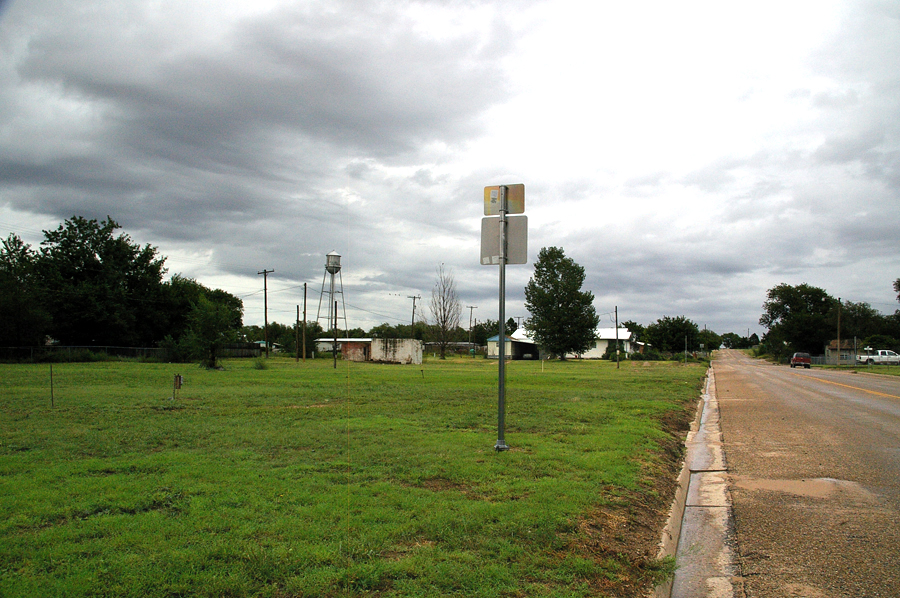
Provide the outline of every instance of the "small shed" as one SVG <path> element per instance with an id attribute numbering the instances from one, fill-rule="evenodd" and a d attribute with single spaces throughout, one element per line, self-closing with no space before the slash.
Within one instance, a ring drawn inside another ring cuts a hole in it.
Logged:
<path id="1" fill-rule="evenodd" d="M 511 334 L 506 335 L 506 344 L 504 350 L 505 359 L 522 360 L 531 359 L 535 360 L 540 359 L 541 355 L 540 348 L 522 327 Z M 499 359 L 499 335 L 495 335 L 487 340 L 487 357 L 493 359 Z"/>

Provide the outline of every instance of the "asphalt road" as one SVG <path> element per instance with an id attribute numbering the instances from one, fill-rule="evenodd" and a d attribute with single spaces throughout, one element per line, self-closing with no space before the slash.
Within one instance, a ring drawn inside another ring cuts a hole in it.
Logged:
<path id="1" fill-rule="evenodd" d="M 744 594 L 749 597 L 857 598 L 900 597 L 900 378 L 840 371 L 793 369 L 750 359 L 736 351 L 721 351 L 714 363 L 723 444 L 734 516 L 734 539 Z"/>

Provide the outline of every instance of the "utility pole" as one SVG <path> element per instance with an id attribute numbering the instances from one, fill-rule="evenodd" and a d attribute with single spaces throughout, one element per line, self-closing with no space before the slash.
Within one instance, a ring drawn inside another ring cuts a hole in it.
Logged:
<path id="1" fill-rule="evenodd" d="M 619 361 L 619 346 L 618 327 L 618 323 L 617 306 L 614 307 L 615 317 L 615 331 L 616 353 L 616 364 L 618 370 L 620 368 Z"/>
<path id="2" fill-rule="evenodd" d="M 264 339 L 266 350 L 266 359 L 269 355 L 268 329 L 267 318 L 267 274 L 275 272 L 272 270 L 265 270 L 257 273 L 264 276 L 264 321 L 265 325 L 264 330 Z"/>
<path id="3" fill-rule="evenodd" d="M 303 340 L 302 344 L 303 354 L 303 361 L 306 362 L 306 330 L 307 308 L 307 283 L 304 283 L 303 325 Z"/>
<path id="4" fill-rule="evenodd" d="M 474 357 L 474 346 L 472 338 L 473 319 L 472 321 L 473 310 L 478 308 L 475 306 L 466 306 L 470 311 L 469 334 L 469 342 L 472 350 L 473 359 Z"/>
<path id="5" fill-rule="evenodd" d="M 415 339 L 415 326 L 414 326 L 416 307 L 416 303 L 417 299 L 421 299 L 421 296 L 417 295 L 418 296 L 406 296 L 413 300 L 411 323 L 411 334 L 410 338 Z"/>
<path id="6" fill-rule="evenodd" d="M 838 306 L 837 329 L 837 365 L 840 366 L 841 364 L 841 338 L 840 334 L 841 328 L 841 299 L 839 296 L 838 301 Z"/>

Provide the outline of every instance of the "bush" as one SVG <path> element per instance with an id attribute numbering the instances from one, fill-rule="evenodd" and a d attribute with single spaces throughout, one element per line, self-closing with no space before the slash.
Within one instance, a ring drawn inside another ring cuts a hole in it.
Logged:
<path id="1" fill-rule="evenodd" d="M 657 350 L 651 347 L 646 347 L 643 353 L 632 353 L 628 358 L 634 361 L 662 361 L 667 360 L 665 356 Z"/>

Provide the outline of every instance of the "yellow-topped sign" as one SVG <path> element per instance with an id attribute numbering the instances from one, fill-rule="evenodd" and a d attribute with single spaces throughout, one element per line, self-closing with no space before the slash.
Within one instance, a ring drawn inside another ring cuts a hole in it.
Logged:
<path id="1" fill-rule="evenodd" d="M 520 214 L 524 213 L 524 184 L 516 184 L 512 185 L 506 185 L 507 214 Z M 500 190 L 501 186 L 490 186 L 484 188 L 484 215 L 488 216 L 500 214 L 500 203 L 501 195 Z"/>

